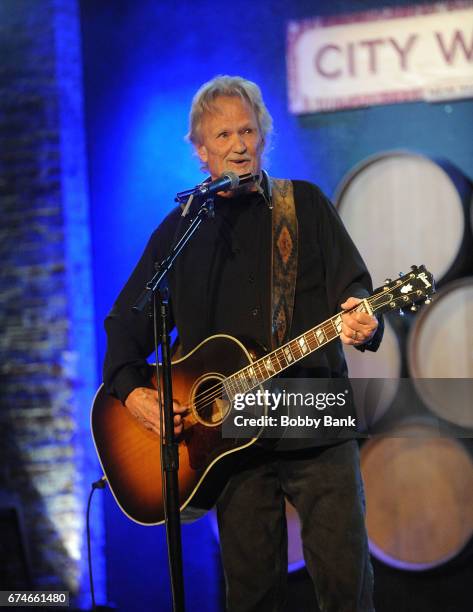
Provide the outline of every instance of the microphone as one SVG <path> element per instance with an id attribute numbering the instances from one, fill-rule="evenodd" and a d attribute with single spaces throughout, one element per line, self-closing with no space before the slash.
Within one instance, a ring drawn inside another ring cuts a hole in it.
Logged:
<path id="1" fill-rule="evenodd" d="M 231 171 L 227 171 L 215 180 L 202 183 L 193 189 L 188 190 L 183 192 L 179 192 L 176 196 L 176 201 L 181 202 L 187 200 L 191 195 L 195 197 L 202 196 L 208 196 L 218 192 L 227 192 L 247 183 L 256 181 L 260 176 L 249 173 L 239 176 L 235 173 Z"/>
<path id="2" fill-rule="evenodd" d="M 205 182 L 197 186 L 197 191 L 203 195 L 209 195 L 221 191 L 225 192 L 237 188 L 240 182 L 240 177 L 235 173 L 231 171 L 227 171 L 218 178 L 210 182 Z M 243 175 L 251 177 L 253 175 Z"/>

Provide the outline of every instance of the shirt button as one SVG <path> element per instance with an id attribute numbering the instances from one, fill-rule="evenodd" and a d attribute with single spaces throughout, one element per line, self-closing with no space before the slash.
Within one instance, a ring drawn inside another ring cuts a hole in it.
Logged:
<path id="1" fill-rule="evenodd" d="M 252 274 L 250 274 L 248 278 L 249 282 L 252 283 L 254 282 L 254 275 Z"/>
<path id="2" fill-rule="evenodd" d="M 255 316 L 257 316 L 259 312 L 259 309 L 258 308 L 254 308 L 252 311 L 252 315 Z"/>

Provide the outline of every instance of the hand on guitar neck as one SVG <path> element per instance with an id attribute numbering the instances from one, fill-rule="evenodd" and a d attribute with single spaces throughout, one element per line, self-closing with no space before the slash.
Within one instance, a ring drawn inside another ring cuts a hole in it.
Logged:
<path id="1" fill-rule="evenodd" d="M 125 401 L 125 406 L 134 417 L 147 429 L 153 431 L 159 435 L 160 431 L 160 421 L 158 399 L 158 392 L 154 389 L 143 387 L 137 387 L 127 397 Z M 182 433 L 183 424 L 181 415 L 187 411 L 187 408 L 175 401 L 173 402 L 174 416 L 174 433 L 176 436 Z"/>
<path id="2" fill-rule="evenodd" d="M 376 317 L 365 312 L 352 309 L 362 303 L 361 299 L 353 297 L 349 297 L 341 306 L 345 311 L 352 311 L 342 316 L 343 322 L 340 338 L 343 343 L 347 345 L 353 345 L 357 346 L 369 342 L 375 333 L 378 326 L 378 321 Z"/>

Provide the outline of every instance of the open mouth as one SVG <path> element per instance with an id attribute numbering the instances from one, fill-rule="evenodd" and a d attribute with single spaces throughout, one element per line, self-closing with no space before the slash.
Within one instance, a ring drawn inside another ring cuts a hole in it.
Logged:
<path id="1" fill-rule="evenodd" d="M 242 159 L 240 160 L 229 160 L 231 164 L 232 163 L 238 165 L 242 165 L 250 162 L 251 160 L 246 159 Z"/>

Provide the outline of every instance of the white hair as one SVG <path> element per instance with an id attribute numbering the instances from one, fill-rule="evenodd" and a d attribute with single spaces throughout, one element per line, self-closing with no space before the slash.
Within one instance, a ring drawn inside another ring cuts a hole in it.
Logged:
<path id="1" fill-rule="evenodd" d="M 212 112 L 212 106 L 217 97 L 222 96 L 238 97 L 247 101 L 255 113 L 260 131 L 265 145 L 268 144 L 272 130 L 273 121 L 264 103 L 260 88 L 253 82 L 238 76 L 219 75 L 202 85 L 193 98 L 189 119 L 189 131 L 185 138 L 197 146 L 202 143 L 200 130 L 203 116 L 206 112 Z"/>

